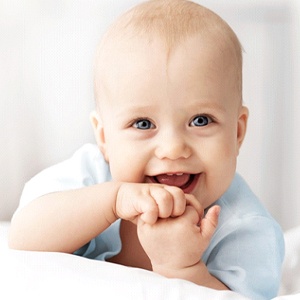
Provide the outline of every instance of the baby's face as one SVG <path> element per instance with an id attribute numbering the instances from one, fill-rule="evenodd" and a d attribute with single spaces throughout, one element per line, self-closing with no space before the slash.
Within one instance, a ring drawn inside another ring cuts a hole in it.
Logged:
<path id="1" fill-rule="evenodd" d="M 150 45 L 139 40 L 130 48 L 117 49 L 112 65 L 106 73 L 106 87 L 101 104 L 102 130 L 99 123 L 96 133 L 101 150 L 109 162 L 113 179 L 117 181 L 157 183 L 178 186 L 186 193 L 194 194 L 205 208 L 212 204 L 226 191 L 235 173 L 237 156 L 246 130 L 247 109 L 241 106 L 236 80 L 234 60 L 229 52 L 224 50 L 222 56 L 215 45 L 201 47 L 201 37 L 195 37 L 178 46 L 168 58 L 162 44 L 156 41 Z"/>

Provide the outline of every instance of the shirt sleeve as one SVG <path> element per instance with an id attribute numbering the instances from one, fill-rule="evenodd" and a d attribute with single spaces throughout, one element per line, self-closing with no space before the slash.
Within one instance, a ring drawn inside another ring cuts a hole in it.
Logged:
<path id="1" fill-rule="evenodd" d="M 48 168 L 39 173 L 26 183 L 22 193 L 19 206 L 16 212 L 33 200 L 46 194 L 62 191 L 76 189 L 104 182 L 110 181 L 111 177 L 109 168 L 97 146 L 93 144 L 86 144 L 79 149 L 68 159 L 62 162 Z M 119 253 L 121 249 L 121 242 L 119 233 L 120 223 L 119 219 L 108 228 L 81 248 L 73 253 L 77 255 L 100 260 L 104 260 L 113 256 Z"/>
<path id="2" fill-rule="evenodd" d="M 93 239 L 88 243 L 73 253 L 76 255 L 88 258 L 93 259 L 104 261 L 120 253 L 122 246 L 120 235 L 120 226 L 122 220 L 118 219 L 105 230 L 100 234 Z"/>
<path id="3" fill-rule="evenodd" d="M 284 242 L 281 230 L 278 224 L 271 219 L 263 216 L 246 216 L 243 218 L 235 219 L 229 222 L 219 230 L 215 240 L 213 241 L 214 245 L 206 263 L 211 274 L 218 278 L 232 290 L 240 293 L 252 299 L 271 299 L 277 296 L 281 278 L 281 268 L 284 255 Z"/>
<path id="4" fill-rule="evenodd" d="M 110 181 L 111 179 L 109 168 L 97 146 L 93 144 L 86 144 L 74 153 L 72 157 L 62 162 L 48 168 L 44 170 L 35 176 L 25 184 L 17 211 L 35 199 L 49 193 L 79 188 L 92 185 L 103 182 Z"/>

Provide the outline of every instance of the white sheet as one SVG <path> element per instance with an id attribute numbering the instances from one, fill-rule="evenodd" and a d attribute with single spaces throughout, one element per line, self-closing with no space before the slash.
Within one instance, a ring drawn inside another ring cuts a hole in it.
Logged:
<path id="1" fill-rule="evenodd" d="M 135 268 L 131 268 L 110 263 L 91 260 L 67 254 L 59 253 L 20 251 L 9 250 L 7 246 L 7 235 L 8 223 L 0 223 L 0 298 L 3 299 L 1 295 L 10 295 L 4 299 L 81 299 L 88 296 L 101 298 L 101 295 L 105 295 L 105 299 L 160 299 L 164 300 L 171 299 L 208 299 L 231 300 L 245 300 L 246 298 L 233 292 L 227 291 L 217 291 L 199 286 L 183 280 L 175 279 L 168 279 L 151 272 Z M 291 292 L 289 296 L 282 296 L 275 298 L 276 300 L 291 299 L 300 299 L 300 293 L 292 296 Z M 290 232 L 287 240 L 291 240 L 296 234 L 300 234 L 300 228 L 294 232 Z M 286 266 L 289 266 L 288 260 Z"/>
<path id="2" fill-rule="evenodd" d="M 280 292 L 281 294 L 296 293 L 300 293 L 300 233 L 300 226 L 289 230 L 285 232 L 285 246 L 286 244 L 285 258 L 283 268 L 283 272 L 281 288 Z M 300 294 L 299 295 L 300 300 Z"/>

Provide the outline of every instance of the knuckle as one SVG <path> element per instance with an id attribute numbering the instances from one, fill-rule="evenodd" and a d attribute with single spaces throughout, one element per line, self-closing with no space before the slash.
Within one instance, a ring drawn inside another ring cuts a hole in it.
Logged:
<path id="1" fill-rule="evenodd" d="M 164 188 L 158 187 L 159 188 L 155 188 L 151 191 L 151 195 L 155 200 L 158 204 L 162 204 L 167 203 L 171 200 L 172 200 L 171 194 L 166 190 Z"/>

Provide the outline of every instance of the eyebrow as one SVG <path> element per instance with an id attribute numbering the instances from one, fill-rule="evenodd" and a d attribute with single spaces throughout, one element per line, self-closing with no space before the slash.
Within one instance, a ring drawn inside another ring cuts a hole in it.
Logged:
<path id="1" fill-rule="evenodd" d="M 216 110 L 221 113 L 225 113 L 227 111 L 225 106 L 215 101 L 207 101 L 195 100 L 189 106 L 185 106 L 189 109 L 196 111 L 204 111 L 202 112 L 209 111 L 214 111 Z M 124 113 L 128 114 L 128 113 L 132 114 L 141 115 L 146 115 L 150 112 L 154 112 L 157 108 L 156 105 L 146 105 L 140 104 L 142 105 L 134 105 L 124 108 L 119 112 L 117 113 L 117 117 L 124 115 Z"/>
<path id="2" fill-rule="evenodd" d="M 196 100 L 190 104 L 189 107 L 195 110 L 210 110 L 216 110 L 220 112 L 226 112 L 226 107 L 218 102 L 217 101 L 207 100 L 209 101 L 203 100 Z"/>
<path id="3" fill-rule="evenodd" d="M 118 112 L 116 116 L 119 117 L 129 113 L 138 115 L 145 114 L 145 115 L 149 113 L 150 111 L 154 111 L 155 109 L 155 105 L 133 105 L 122 109 Z"/>

